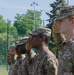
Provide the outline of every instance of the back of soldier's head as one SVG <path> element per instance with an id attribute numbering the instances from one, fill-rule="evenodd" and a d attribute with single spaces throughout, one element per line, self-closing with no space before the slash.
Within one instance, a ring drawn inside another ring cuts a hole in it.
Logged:
<path id="1" fill-rule="evenodd" d="M 22 39 L 21 37 L 19 41 L 16 45 L 16 49 L 17 53 L 20 52 L 20 54 L 25 54 L 26 50 L 25 45 L 28 38 L 29 37 L 22 37 Z"/>

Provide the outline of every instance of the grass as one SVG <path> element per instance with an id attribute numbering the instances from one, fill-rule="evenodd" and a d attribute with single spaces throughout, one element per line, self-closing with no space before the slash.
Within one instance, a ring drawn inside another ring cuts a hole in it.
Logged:
<path id="1" fill-rule="evenodd" d="M 8 75 L 8 71 L 4 70 L 0 70 L 0 75 Z"/>
<path id="2" fill-rule="evenodd" d="M 0 65 L 0 75 L 8 75 L 8 71 L 6 69 L 7 65 Z"/>
<path id="3" fill-rule="evenodd" d="M 0 65 L 0 75 L 8 75 L 8 71 L 6 69 L 6 65 Z"/>

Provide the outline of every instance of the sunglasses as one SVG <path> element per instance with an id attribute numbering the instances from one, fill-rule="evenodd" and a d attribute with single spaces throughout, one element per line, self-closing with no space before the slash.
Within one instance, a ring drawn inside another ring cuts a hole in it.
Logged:
<path id="1" fill-rule="evenodd" d="M 31 35 L 30 38 L 42 38 L 42 36 L 38 35 Z"/>
<path id="2" fill-rule="evenodd" d="M 38 37 L 38 35 L 31 35 L 30 38 L 34 38 Z"/>

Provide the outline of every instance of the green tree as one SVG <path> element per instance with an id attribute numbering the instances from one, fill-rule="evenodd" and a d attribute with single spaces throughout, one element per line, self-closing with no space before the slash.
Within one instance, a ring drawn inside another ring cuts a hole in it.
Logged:
<path id="1" fill-rule="evenodd" d="M 2 33 L 6 32 L 6 23 L 4 19 L 3 21 L 3 16 L 0 15 L 0 33 Z"/>
<path id="2" fill-rule="evenodd" d="M 2 33 L 1 35 L 0 33 L 0 56 L 1 54 L 1 53 L 5 51 L 6 48 L 2 47 L 7 44 L 3 41 L 6 41 L 6 33 Z M 1 44 L 2 44 L 2 45 L 1 46 Z"/>
<path id="3" fill-rule="evenodd" d="M 16 27 L 12 25 L 10 20 L 7 20 L 7 34 L 6 32 L 7 36 L 7 48 L 8 46 L 7 50 L 8 49 L 10 44 L 14 41 L 11 40 L 15 38 L 15 40 L 18 40 L 18 33 Z"/>
<path id="4" fill-rule="evenodd" d="M 17 30 L 19 35 L 28 35 L 28 32 L 32 31 L 34 28 L 34 11 L 30 10 L 26 10 L 28 11 L 24 14 L 20 15 L 21 14 L 16 14 L 15 18 L 16 20 L 14 22 L 14 26 L 15 26 Z M 42 21 L 41 20 L 40 15 L 41 17 L 41 12 L 37 11 L 35 11 L 35 26 L 36 28 L 41 26 Z"/>
<path id="5" fill-rule="evenodd" d="M 49 19 L 47 21 L 49 22 L 46 27 L 50 28 L 52 31 L 52 26 L 54 22 L 59 15 L 59 11 L 61 7 L 66 6 L 68 4 L 64 1 L 66 0 L 54 0 L 56 1 L 50 4 L 50 5 L 52 9 L 50 12 L 51 13 L 46 13 L 49 17 Z M 50 40 L 52 41 L 49 42 L 49 46 L 50 50 L 52 50 L 54 54 L 56 54 L 57 57 L 58 53 L 58 48 L 57 48 L 53 39 L 53 38 L 52 36 Z"/>
<path id="6" fill-rule="evenodd" d="M 7 49 L 6 44 L 6 33 L 1 33 L 0 36 L 0 62 L 1 60 L 0 64 L 6 61 L 3 60 L 5 60 L 6 50 Z"/>
<path id="7" fill-rule="evenodd" d="M 59 11 L 61 7 L 68 5 L 67 4 L 65 0 L 55 0 L 55 2 L 51 3 L 50 6 L 52 9 L 50 12 L 51 13 L 46 13 L 49 17 L 49 19 L 47 20 L 49 23 L 47 25 L 48 28 L 52 29 L 52 26 L 54 22 L 59 15 Z"/>
<path id="8" fill-rule="evenodd" d="M 1 33 L 0 36 L 0 62 L 1 60 L 0 64 L 5 64 L 6 62 L 6 57 L 7 45 L 7 33 Z M 15 36 L 8 35 L 9 36 L 8 47 L 9 50 L 10 45 L 17 40 L 13 37 Z"/>
<path id="9" fill-rule="evenodd" d="M 8 35 L 9 45 L 18 40 L 19 40 L 19 38 L 17 30 L 15 26 L 9 26 L 9 28 L 8 33 L 9 31 Z"/>
<path id="10" fill-rule="evenodd" d="M 9 29 L 9 35 L 15 36 L 19 34 L 18 33 L 17 30 L 15 26 L 10 26 Z"/>
<path id="11" fill-rule="evenodd" d="M 6 63 L 6 58 L 5 60 L 6 56 L 6 52 L 9 47 L 7 48 L 7 41 L 8 43 L 8 46 L 10 46 L 10 44 L 12 44 L 15 40 L 16 42 L 15 35 L 17 35 L 17 29 L 13 26 L 10 24 L 6 23 L 2 16 L 0 16 L 0 65 L 2 63 Z M 7 31 L 8 33 L 8 41 L 7 40 Z"/>

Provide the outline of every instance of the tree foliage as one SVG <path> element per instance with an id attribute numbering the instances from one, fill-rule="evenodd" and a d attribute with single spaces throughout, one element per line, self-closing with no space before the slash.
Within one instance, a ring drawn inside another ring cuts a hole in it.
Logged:
<path id="1" fill-rule="evenodd" d="M 21 14 L 16 14 L 15 19 L 16 19 L 14 23 L 14 27 L 15 26 L 17 30 L 19 35 L 27 35 L 28 33 L 29 32 L 33 30 L 34 28 L 34 11 L 30 10 L 26 10 L 28 11 L 24 14 L 20 15 Z M 41 16 L 41 12 L 37 11 L 35 11 L 35 26 L 36 28 L 41 26 L 41 21 L 42 23 L 40 16 Z"/>
<path id="2" fill-rule="evenodd" d="M 49 17 L 49 19 L 47 21 L 49 22 L 46 27 L 50 28 L 52 31 L 52 26 L 54 22 L 59 15 L 59 11 L 61 7 L 66 6 L 68 4 L 64 1 L 66 0 L 55 0 L 55 2 L 51 3 L 50 6 L 52 9 L 50 12 L 51 13 L 46 13 Z M 51 37 L 51 42 L 50 40 L 49 45 L 50 51 L 51 49 L 53 53 L 57 55 L 56 56 L 58 55 L 58 48 L 56 46 L 52 36 Z"/>
<path id="3" fill-rule="evenodd" d="M 3 19 L 3 16 L 0 15 L 0 33 L 2 33 L 6 32 L 6 23 Z"/>
<path id="4" fill-rule="evenodd" d="M 48 26 L 47 27 L 51 29 L 52 29 L 53 22 L 54 22 L 59 15 L 59 11 L 61 7 L 66 6 L 68 4 L 64 1 L 66 0 L 55 0 L 55 2 L 51 3 L 50 6 L 52 9 L 50 12 L 51 13 L 46 13 L 49 17 L 49 19 L 47 21 L 50 23 L 46 25 Z"/>
<path id="5" fill-rule="evenodd" d="M 7 61 L 5 60 L 6 56 L 7 47 L 10 48 L 8 46 L 11 46 L 9 45 L 13 43 L 12 42 L 16 40 L 15 37 L 16 34 L 17 36 L 17 31 L 15 27 L 10 24 L 9 24 L 4 20 L 2 15 L 0 15 L 0 64 L 3 63 L 4 63 Z M 7 34 L 8 36 L 8 41 L 7 38 Z M 7 33 L 8 31 L 8 35 Z M 8 45 L 7 44 L 8 42 Z"/>

